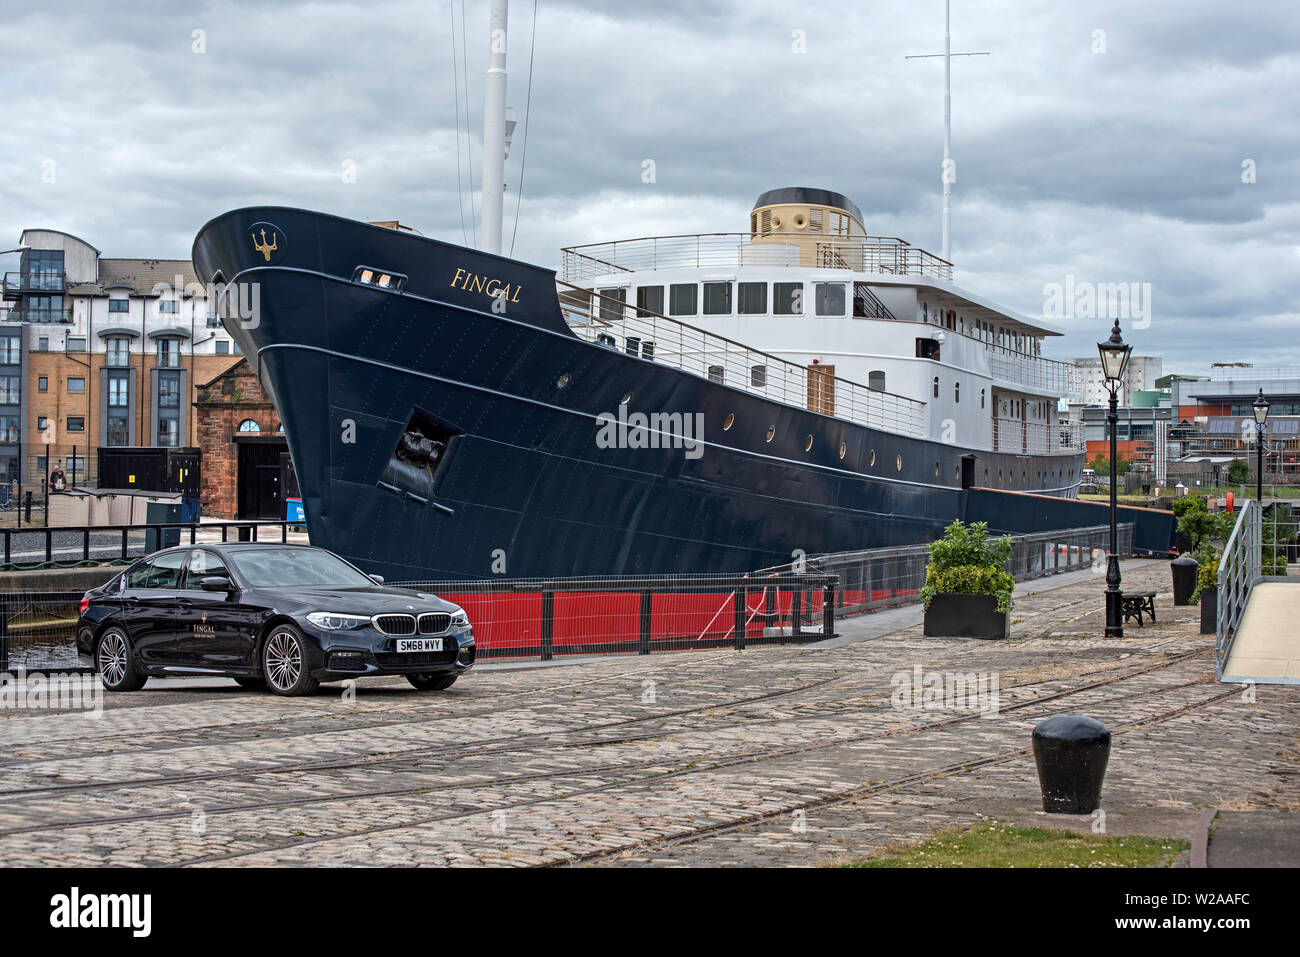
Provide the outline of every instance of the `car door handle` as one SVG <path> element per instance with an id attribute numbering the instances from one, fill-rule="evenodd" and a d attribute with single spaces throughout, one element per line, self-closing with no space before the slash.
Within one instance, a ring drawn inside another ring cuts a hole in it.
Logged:
<path id="1" fill-rule="evenodd" d="M 125 604 L 132 606 L 139 606 L 139 599 L 135 597 L 129 597 L 125 599 Z"/>
<path id="2" fill-rule="evenodd" d="M 187 610 L 192 608 L 192 602 L 187 599 L 182 599 L 178 601 L 179 608 Z"/>

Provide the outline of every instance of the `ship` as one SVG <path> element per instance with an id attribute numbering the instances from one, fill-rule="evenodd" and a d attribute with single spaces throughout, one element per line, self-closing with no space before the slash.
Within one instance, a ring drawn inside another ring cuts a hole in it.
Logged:
<path id="1" fill-rule="evenodd" d="M 959 514 L 964 492 L 975 487 L 1074 499 L 1085 468 L 1083 434 L 1057 408 L 1081 390 L 1077 367 L 1042 354 L 1055 329 L 956 284 L 953 263 L 902 240 L 868 233 L 860 208 L 845 194 L 818 187 L 783 187 L 760 194 L 741 231 L 614 240 L 564 248 L 559 271 L 404 230 L 296 208 L 262 206 L 229 211 L 201 227 L 192 254 L 200 278 L 222 290 L 220 315 L 279 410 L 297 476 L 310 539 L 370 572 L 396 581 L 747 572 L 811 555 L 932 541 Z"/>

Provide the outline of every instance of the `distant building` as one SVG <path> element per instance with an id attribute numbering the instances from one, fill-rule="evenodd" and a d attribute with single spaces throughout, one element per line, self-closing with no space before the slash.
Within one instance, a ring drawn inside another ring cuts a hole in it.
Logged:
<path id="1" fill-rule="evenodd" d="M 1266 437 L 1265 482 L 1294 482 L 1300 474 L 1300 368 L 1257 368 L 1242 363 L 1215 364 L 1209 377 L 1176 380 L 1172 384 L 1172 401 L 1175 422 L 1170 431 L 1170 444 L 1177 447 L 1178 461 L 1171 460 L 1170 468 L 1188 468 L 1207 475 L 1223 473 L 1234 458 L 1245 458 L 1253 472 L 1256 467 L 1256 431 L 1252 409 L 1261 389 L 1269 403 Z"/>
<path id="2" fill-rule="evenodd" d="M 0 480 L 43 487 L 56 463 L 62 466 L 69 482 L 95 483 L 98 446 L 194 446 L 196 383 L 209 381 L 238 361 L 237 347 L 221 325 L 188 260 L 107 258 L 81 238 L 51 229 L 29 229 L 22 232 L 19 270 L 3 275 L 3 301 L 8 308 L 0 325 Z"/>
<path id="3" fill-rule="evenodd" d="M 1162 375 L 1162 361 L 1161 357 L 1131 356 L 1125 374 L 1125 379 L 1119 397 L 1120 406 L 1130 405 L 1134 391 L 1159 391 L 1157 381 Z M 1099 355 L 1072 360 L 1081 373 L 1083 405 L 1108 405 L 1109 397 Z"/>

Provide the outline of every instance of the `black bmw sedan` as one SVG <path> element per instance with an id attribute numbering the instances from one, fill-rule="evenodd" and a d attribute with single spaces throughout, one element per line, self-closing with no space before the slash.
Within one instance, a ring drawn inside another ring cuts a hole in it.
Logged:
<path id="1" fill-rule="evenodd" d="M 476 641 L 464 610 L 431 594 L 387 585 L 326 550 L 308 546 L 234 543 L 185 546 L 158 551 L 134 564 L 102 586 L 86 592 L 81 602 L 76 641 L 81 662 L 95 668 L 109 691 L 138 691 L 150 676 L 227 675 L 246 687 L 266 688 L 280 695 L 302 695 L 314 691 L 320 683 L 369 676 L 401 675 L 419 690 L 445 690 L 474 665 Z"/>

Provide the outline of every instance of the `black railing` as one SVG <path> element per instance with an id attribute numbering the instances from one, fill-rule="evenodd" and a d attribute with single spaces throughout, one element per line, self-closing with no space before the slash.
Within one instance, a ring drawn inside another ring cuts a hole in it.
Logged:
<path id="1" fill-rule="evenodd" d="M 242 521 L 132 525 L 62 526 L 8 528 L 0 530 L 3 535 L 3 559 L 0 570 L 18 570 L 130 561 L 171 545 L 242 541 L 271 541 L 288 542 L 288 530 L 301 524 L 286 521 L 246 520 Z M 272 529 L 269 538 L 265 532 Z"/>
<path id="2" fill-rule="evenodd" d="M 833 636 L 838 576 L 819 572 L 806 574 L 649 576 L 406 582 L 399 586 L 433 593 L 463 606 L 474 628 L 478 658 L 533 657 L 548 661 L 558 656 L 666 651 L 724 647 L 742 649 L 750 645 L 812 642 Z"/>

